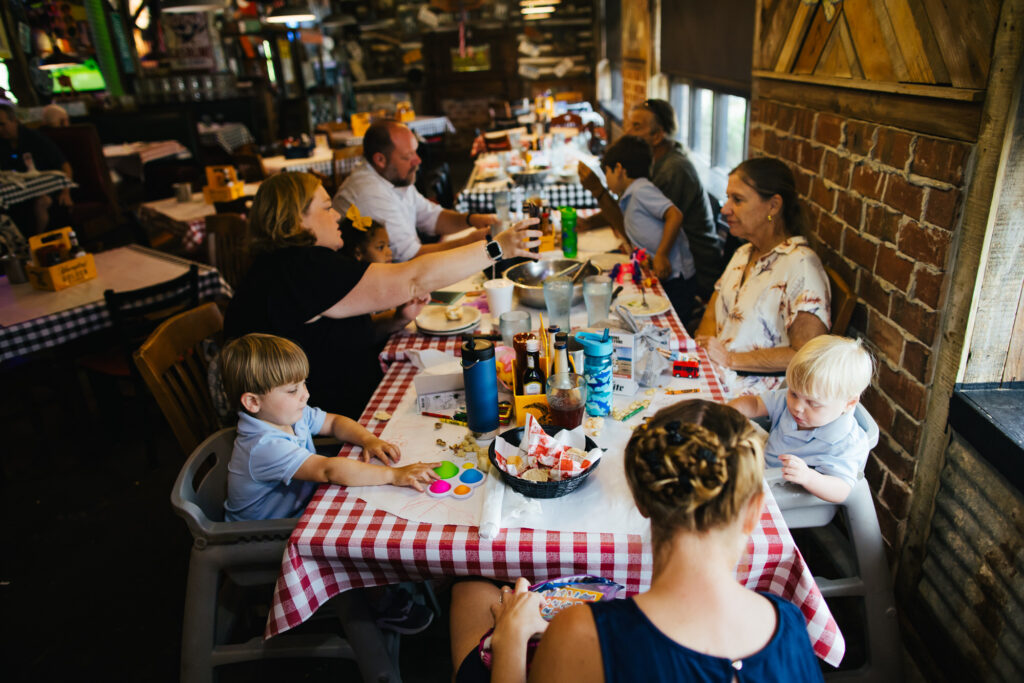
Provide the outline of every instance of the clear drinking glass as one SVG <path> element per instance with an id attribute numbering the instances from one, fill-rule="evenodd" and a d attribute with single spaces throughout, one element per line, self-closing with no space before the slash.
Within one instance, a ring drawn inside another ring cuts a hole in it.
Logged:
<path id="1" fill-rule="evenodd" d="M 583 295 L 588 317 L 588 326 L 595 326 L 599 321 L 608 319 L 612 292 L 612 280 L 604 275 L 592 275 L 584 279 L 583 288 Z"/>
<path id="2" fill-rule="evenodd" d="M 546 278 L 543 283 L 543 290 L 549 325 L 556 325 L 563 331 L 571 331 L 570 318 L 570 311 L 573 294 L 573 283 L 570 278 L 563 276 Z"/>
<path id="3" fill-rule="evenodd" d="M 517 334 L 523 332 L 528 332 L 532 330 L 532 322 L 530 313 L 526 311 L 515 310 L 502 313 L 499 318 L 499 328 L 502 338 L 503 344 L 509 348 L 513 347 L 513 337 Z"/>
<path id="4" fill-rule="evenodd" d="M 587 397 L 588 386 L 584 376 L 574 373 L 559 373 L 550 375 L 547 381 L 546 394 L 552 423 L 566 429 L 573 429 L 581 424 Z"/>

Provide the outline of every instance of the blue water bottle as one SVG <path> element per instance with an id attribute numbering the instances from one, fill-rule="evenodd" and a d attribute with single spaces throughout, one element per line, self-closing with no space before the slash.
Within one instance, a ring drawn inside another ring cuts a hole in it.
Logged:
<path id="1" fill-rule="evenodd" d="M 496 435 L 499 425 L 498 394 L 494 346 L 490 341 L 477 339 L 467 335 L 462 346 L 462 363 L 466 397 L 466 409 L 468 426 L 476 438 L 483 440 L 491 438 Z"/>
<path id="2" fill-rule="evenodd" d="M 612 358 L 613 344 L 607 327 L 603 334 L 576 332 L 575 337 L 584 347 L 584 364 L 583 373 L 588 386 L 588 395 L 586 405 L 587 414 L 593 416 L 604 416 L 611 413 L 613 388 L 612 383 Z"/>

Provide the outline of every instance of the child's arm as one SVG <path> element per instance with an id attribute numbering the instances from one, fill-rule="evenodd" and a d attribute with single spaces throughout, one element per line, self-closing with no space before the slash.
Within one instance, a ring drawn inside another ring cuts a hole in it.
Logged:
<path id="1" fill-rule="evenodd" d="M 670 206 L 666 211 L 663 217 L 664 221 L 662 237 L 654 257 L 654 273 L 661 280 L 667 279 L 671 274 L 671 266 L 670 255 L 678 236 L 683 216 L 680 210 L 674 206 Z"/>
<path id="2" fill-rule="evenodd" d="M 768 415 L 768 411 L 764 402 L 760 396 L 752 395 L 746 395 L 730 400 L 727 405 L 735 409 L 749 419 L 763 417 Z"/>
<path id="3" fill-rule="evenodd" d="M 351 443 L 363 447 L 359 458 L 364 462 L 369 462 L 371 457 L 375 457 L 387 465 L 398 462 L 401 456 L 399 448 L 395 445 L 380 439 L 375 436 L 358 423 L 344 416 L 328 413 L 319 432 L 320 436 L 332 436 L 339 441 Z"/>
<path id="4" fill-rule="evenodd" d="M 363 486 L 389 484 L 412 487 L 418 491 L 424 491 L 423 487 L 438 478 L 433 468 L 440 466 L 441 462 L 427 463 L 418 463 L 402 467 L 388 467 L 371 463 L 366 463 L 344 457 L 326 457 L 315 454 L 311 454 L 293 475 L 293 479 L 323 483 L 330 483 L 348 486 Z"/>
<path id="5" fill-rule="evenodd" d="M 825 501 L 835 503 L 841 503 L 847 499 L 852 487 L 839 477 L 824 474 L 808 466 L 804 460 L 794 455 L 782 453 L 779 457 L 783 464 L 783 479 L 801 485 L 809 492 Z"/>

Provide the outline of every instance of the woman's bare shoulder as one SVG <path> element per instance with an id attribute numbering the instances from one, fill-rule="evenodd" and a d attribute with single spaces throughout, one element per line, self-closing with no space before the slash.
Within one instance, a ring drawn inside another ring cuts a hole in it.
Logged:
<path id="1" fill-rule="evenodd" d="M 544 634 L 531 666 L 530 681 L 585 681 L 599 683 L 603 680 L 603 666 L 596 626 L 590 608 L 584 604 L 564 610 L 555 616 Z"/>

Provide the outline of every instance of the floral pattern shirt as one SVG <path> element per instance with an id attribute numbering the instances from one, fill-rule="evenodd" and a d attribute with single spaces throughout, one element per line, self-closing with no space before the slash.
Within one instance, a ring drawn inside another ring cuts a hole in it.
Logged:
<path id="1" fill-rule="evenodd" d="M 799 312 L 807 312 L 817 317 L 830 328 L 830 288 L 822 263 L 802 236 L 788 238 L 758 260 L 744 282 L 743 275 L 754 247 L 748 243 L 737 249 L 715 287 L 718 294 L 715 313 L 718 337 L 730 351 L 741 352 L 789 345 L 788 330 Z"/>

